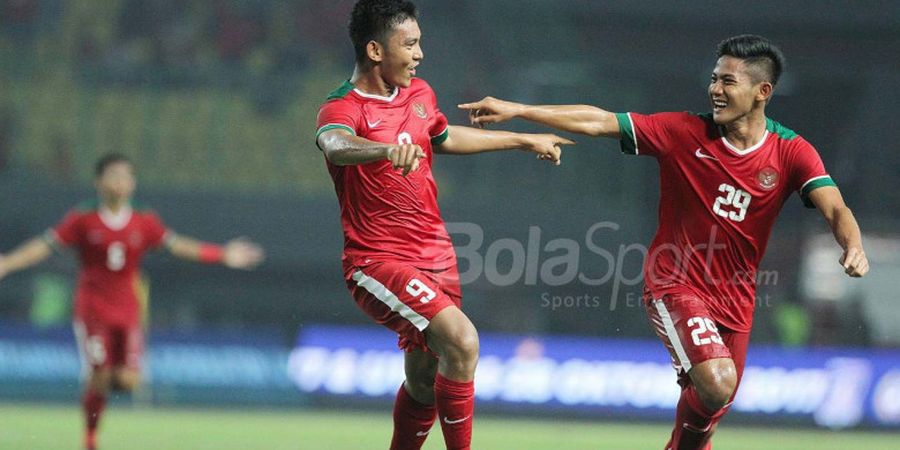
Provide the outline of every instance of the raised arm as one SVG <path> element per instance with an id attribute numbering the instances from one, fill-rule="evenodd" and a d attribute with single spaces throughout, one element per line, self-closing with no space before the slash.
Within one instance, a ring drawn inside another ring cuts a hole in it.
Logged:
<path id="1" fill-rule="evenodd" d="M 364 164 L 381 160 L 390 160 L 395 169 L 403 169 L 404 176 L 418 168 L 420 159 L 426 157 L 424 152 L 417 144 L 389 144 L 377 142 L 356 136 L 344 129 L 333 129 L 321 133 L 317 139 L 317 144 L 324 153 L 329 162 L 339 166 Z"/>
<path id="2" fill-rule="evenodd" d="M 172 255 L 185 260 L 214 264 L 221 264 L 232 269 L 251 269 L 263 261 L 264 253 L 261 247 L 254 243 L 241 239 L 237 239 L 230 241 L 223 246 L 204 242 L 185 236 L 174 234 L 166 240 L 166 247 Z"/>
<path id="3" fill-rule="evenodd" d="M 620 138 L 618 121 L 614 113 L 590 105 L 530 105 L 501 100 L 491 97 L 486 97 L 480 101 L 458 105 L 460 109 L 468 110 L 472 124 L 480 126 L 487 124 L 503 122 L 515 118 L 519 118 L 548 126 L 563 131 L 598 137 Z"/>
<path id="4" fill-rule="evenodd" d="M 846 206 L 838 188 L 831 186 L 826 186 L 815 189 L 809 193 L 809 199 L 822 214 L 831 228 L 837 242 L 844 250 L 839 262 L 850 277 L 862 277 L 869 271 L 869 264 L 862 245 L 860 229 L 851 210 Z"/>
<path id="5" fill-rule="evenodd" d="M 0 279 L 9 274 L 35 265 L 47 259 L 52 253 L 52 248 L 43 237 L 36 237 L 27 241 L 6 255 L 0 254 Z"/>
<path id="6" fill-rule="evenodd" d="M 573 141 L 551 134 L 526 134 L 501 131 L 493 131 L 461 126 L 449 126 L 447 139 L 442 143 L 434 148 L 434 152 L 447 154 L 464 155 L 501 150 L 520 149 L 536 153 L 539 159 L 553 161 L 557 166 L 560 162 L 561 145 L 573 145 Z"/>

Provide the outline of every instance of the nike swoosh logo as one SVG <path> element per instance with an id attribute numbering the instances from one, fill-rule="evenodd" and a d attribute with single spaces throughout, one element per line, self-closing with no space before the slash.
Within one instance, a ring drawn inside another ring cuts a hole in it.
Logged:
<path id="1" fill-rule="evenodd" d="M 416 433 L 416 436 L 419 437 L 427 436 L 429 434 L 430 430 L 426 431 L 421 431 Z"/>
<path id="2" fill-rule="evenodd" d="M 374 128 L 378 126 L 381 123 L 382 119 L 380 119 L 374 122 L 368 122 L 367 120 L 367 124 L 369 128 Z"/>
<path id="3" fill-rule="evenodd" d="M 444 417 L 444 422 L 451 425 L 460 423 L 468 419 L 471 415 L 469 415 L 457 420 L 451 420 L 447 417 Z"/>
<path id="4" fill-rule="evenodd" d="M 718 160 L 716 158 L 710 155 L 702 153 L 701 148 L 697 148 L 695 151 L 695 156 L 702 159 L 705 158 L 716 160 Z"/>

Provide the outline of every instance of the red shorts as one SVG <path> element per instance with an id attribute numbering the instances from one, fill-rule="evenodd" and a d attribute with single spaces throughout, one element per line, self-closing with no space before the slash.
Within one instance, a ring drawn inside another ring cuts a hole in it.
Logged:
<path id="1" fill-rule="evenodd" d="M 695 294 L 678 292 L 664 295 L 658 300 L 645 295 L 644 300 L 651 326 L 668 350 L 671 356 L 673 365 L 679 374 L 679 383 L 688 382 L 687 373 L 695 365 L 714 358 L 730 358 L 734 361 L 739 381 L 743 372 L 749 340 L 749 333 L 740 333 L 724 328 L 713 319 L 705 302 Z"/>
<path id="2" fill-rule="evenodd" d="M 406 263 L 386 262 L 376 262 L 365 266 L 353 268 L 346 281 L 349 289 L 357 304 L 364 312 L 378 323 L 396 332 L 399 337 L 398 347 L 406 351 L 417 349 L 428 350 L 423 332 L 437 313 L 449 306 L 461 307 L 461 291 L 458 272 L 455 266 L 442 271 L 420 270 Z"/>
<path id="3" fill-rule="evenodd" d="M 73 326 L 84 370 L 95 370 L 101 368 L 125 368 L 135 370 L 140 370 L 144 347 L 143 329 L 138 325 L 133 326 L 109 325 L 97 322 L 86 322 L 75 318 Z"/>

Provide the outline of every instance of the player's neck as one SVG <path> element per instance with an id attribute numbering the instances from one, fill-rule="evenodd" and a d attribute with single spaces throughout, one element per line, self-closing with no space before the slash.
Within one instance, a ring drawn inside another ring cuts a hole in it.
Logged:
<path id="1" fill-rule="evenodd" d="M 109 211 L 114 214 L 118 214 L 119 213 L 129 206 L 130 203 L 128 199 L 112 199 L 104 198 L 101 202 L 101 207 Z"/>
<path id="2" fill-rule="evenodd" d="M 362 69 L 357 65 L 351 78 L 350 82 L 355 88 L 364 93 L 379 96 L 388 97 L 393 94 L 395 87 L 387 83 L 380 75 L 377 67 L 367 69 Z"/>
<path id="3" fill-rule="evenodd" d="M 766 119 L 763 111 L 754 111 L 730 123 L 721 126 L 720 129 L 722 135 L 730 144 L 739 149 L 746 149 L 754 146 L 764 137 L 766 130 Z"/>

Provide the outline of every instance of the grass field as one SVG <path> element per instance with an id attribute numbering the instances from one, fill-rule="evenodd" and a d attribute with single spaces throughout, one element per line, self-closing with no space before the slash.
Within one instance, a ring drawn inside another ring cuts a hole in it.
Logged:
<path id="1" fill-rule="evenodd" d="M 243 411 L 238 408 L 227 410 L 136 409 L 114 406 L 104 420 L 100 437 L 101 450 L 176 450 L 180 449 L 201 450 L 351 450 L 386 449 L 390 436 L 390 414 L 326 412 Z M 548 420 L 516 420 L 482 416 L 476 423 L 473 448 L 493 450 L 572 449 L 606 449 L 625 450 L 661 449 L 669 430 L 667 426 L 642 424 L 568 422 Z M 854 449 L 877 450 L 900 449 L 900 434 L 806 430 L 731 426 L 725 425 L 717 435 L 715 450 L 777 449 L 782 450 L 847 450 Z M 0 450 L 78 450 L 81 442 L 81 417 L 75 406 L 0 404 Z M 424 449 L 443 450 L 443 441 L 437 424 Z"/>

